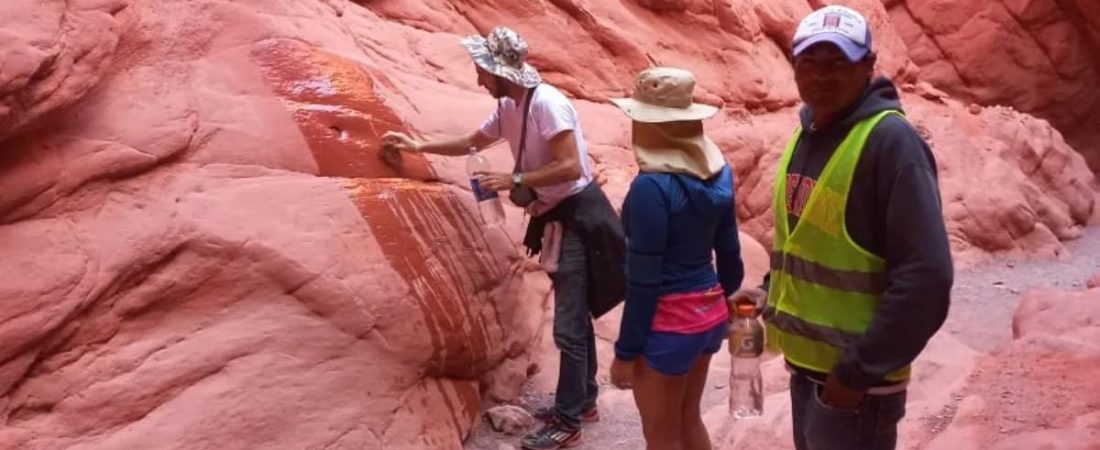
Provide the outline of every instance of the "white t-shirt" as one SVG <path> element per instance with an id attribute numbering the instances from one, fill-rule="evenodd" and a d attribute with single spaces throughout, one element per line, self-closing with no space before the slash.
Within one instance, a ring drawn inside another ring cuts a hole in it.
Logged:
<path id="1" fill-rule="evenodd" d="M 557 89 L 547 84 L 541 84 L 535 89 L 528 120 L 527 143 L 520 166 L 522 172 L 534 171 L 543 167 L 552 160 L 549 143 L 552 138 L 563 131 L 572 130 L 575 137 L 581 166 L 581 177 L 577 180 L 553 185 L 533 188 L 539 199 L 528 208 L 533 215 L 539 215 L 550 210 L 562 200 L 583 190 L 592 180 L 592 173 L 588 163 L 586 144 L 576 111 L 569 99 Z M 508 141 L 515 159 L 518 155 L 520 147 L 521 126 L 524 112 L 511 98 L 503 97 L 500 103 L 500 108 L 494 111 L 481 127 L 479 132 L 493 139 L 503 138 Z"/>

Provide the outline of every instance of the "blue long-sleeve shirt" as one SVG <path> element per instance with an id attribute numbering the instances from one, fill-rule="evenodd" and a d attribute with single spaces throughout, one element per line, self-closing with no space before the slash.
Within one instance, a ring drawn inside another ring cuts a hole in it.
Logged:
<path id="1" fill-rule="evenodd" d="M 624 201 L 622 218 L 627 241 L 627 290 L 619 338 L 615 345 L 616 357 L 623 360 L 633 360 L 640 354 L 650 333 L 659 297 L 664 294 L 699 291 L 719 283 L 727 296 L 739 289 L 744 273 L 737 228 L 732 172 L 727 166 L 706 181 L 684 174 L 658 173 L 641 173 L 633 182 Z"/>

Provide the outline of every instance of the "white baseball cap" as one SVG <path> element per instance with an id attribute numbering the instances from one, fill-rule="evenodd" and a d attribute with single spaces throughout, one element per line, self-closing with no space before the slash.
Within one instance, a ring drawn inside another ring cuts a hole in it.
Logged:
<path id="1" fill-rule="evenodd" d="M 842 51 L 851 62 L 857 62 L 862 60 L 870 53 L 872 46 L 871 31 L 864 16 L 850 8 L 838 5 L 832 5 L 816 10 L 803 19 L 796 30 L 793 42 L 793 55 L 797 57 L 807 49 L 819 43 L 825 42 L 832 43 Z"/>

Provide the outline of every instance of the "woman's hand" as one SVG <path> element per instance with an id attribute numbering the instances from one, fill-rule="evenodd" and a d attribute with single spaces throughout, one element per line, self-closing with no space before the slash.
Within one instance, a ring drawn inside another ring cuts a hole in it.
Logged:
<path id="1" fill-rule="evenodd" d="M 611 383 L 615 386 L 621 389 L 632 389 L 636 360 L 628 361 L 617 358 L 613 360 L 610 371 L 611 373 Z"/>
<path id="2" fill-rule="evenodd" d="M 754 306 L 754 317 L 759 316 L 763 311 L 767 302 L 767 294 L 764 290 L 755 287 L 749 288 L 741 289 L 730 295 L 728 299 L 731 310 L 731 316 L 734 312 L 737 304 L 750 304 Z"/>

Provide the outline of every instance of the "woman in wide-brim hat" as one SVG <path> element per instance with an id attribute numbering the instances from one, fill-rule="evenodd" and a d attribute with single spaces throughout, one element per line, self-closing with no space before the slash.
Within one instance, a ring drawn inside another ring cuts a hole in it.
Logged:
<path id="1" fill-rule="evenodd" d="M 734 203 L 733 175 L 718 147 L 704 135 L 702 121 L 718 112 L 716 107 L 693 103 L 694 75 L 683 69 L 651 68 L 638 75 L 632 97 L 611 100 L 632 119 L 632 145 L 640 171 L 630 187 L 621 212 L 628 243 L 627 274 L 628 286 L 624 312 L 611 373 L 614 385 L 632 389 L 641 416 L 647 448 L 710 449 L 710 439 L 701 417 L 700 404 L 711 356 L 719 350 L 729 327 L 726 297 L 739 289 L 743 275 Z M 712 263 L 712 253 L 717 258 L 717 272 Z"/>

